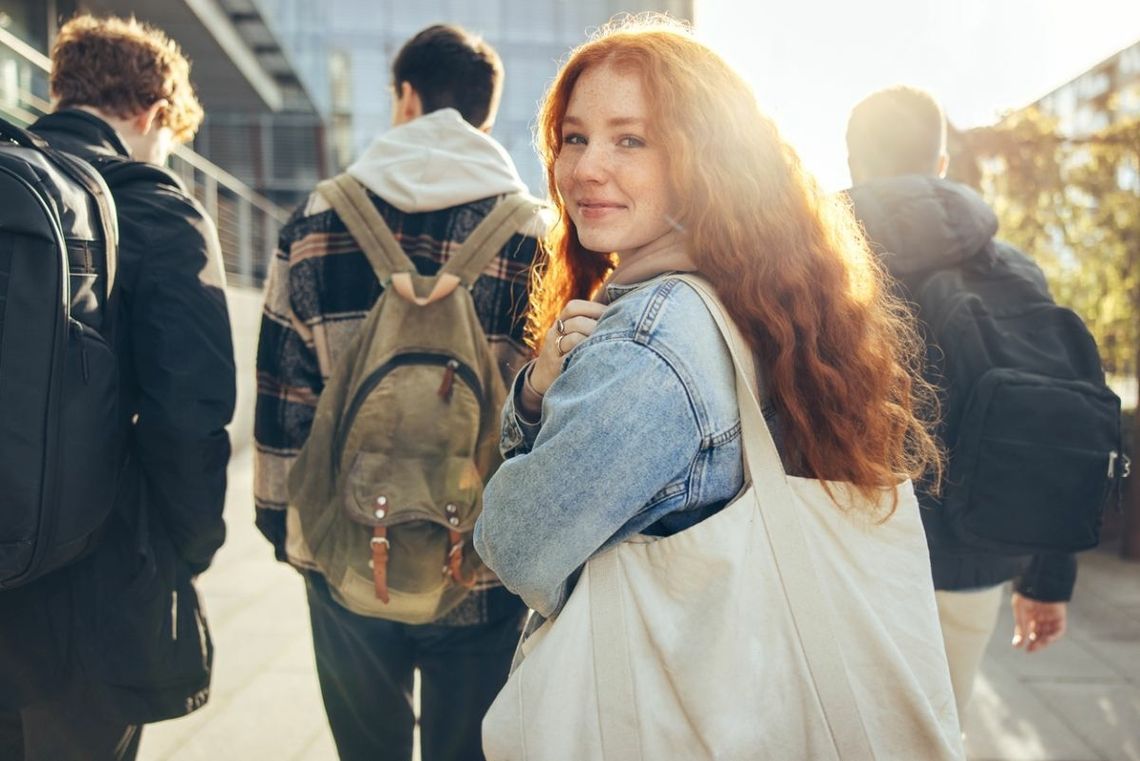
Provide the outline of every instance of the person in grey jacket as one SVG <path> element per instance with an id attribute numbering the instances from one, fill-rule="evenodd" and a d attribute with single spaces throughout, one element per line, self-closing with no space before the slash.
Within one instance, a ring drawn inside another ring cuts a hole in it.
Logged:
<path id="1" fill-rule="evenodd" d="M 946 121 L 939 103 L 927 92 L 907 87 L 893 87 L 869 95 L 853 108 L 846 133 L 853 186 L 848 192 L 856 214 L 890 274 L 904 287 L 939 269 L 970 266 L 981 272 L 998 265 L 1032 282 L 1039 291 L 1048 291 L 1041 269 L 1025 254 L 996 238 L 998 218 L 974 190 L 945 178 L 949 162 L 945 147 Z M 960 717 L 964 718 L 978 668 L 997 623 L 1003 582 L 1015 580 L 1012 602 L 1015 630 L 1014 644 L 1034 653 L 1063 635 L 1066 624 L 1066 605 L 1075 584 L 1076 562 L 1073 555 L 1050 554 L 1027 557 L 1003 556 L 965 545 L 953 535 L 943 519 L 935 495 L 919 487 L 918 494 L 927 535 L 940 618 Z M 951 392 L 930 366 L 931 382 Z"/>

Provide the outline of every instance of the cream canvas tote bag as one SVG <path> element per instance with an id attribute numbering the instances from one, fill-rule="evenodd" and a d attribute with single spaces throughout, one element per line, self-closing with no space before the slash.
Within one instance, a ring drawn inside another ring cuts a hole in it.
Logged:
<path id="1" fill-rule="evenodd" d="M 484 750 L 489 761 L 653 761 L 698 759 L 798 761 L 939 761 L 965 758 L 936 610 L 926 541 L 911 483 L 896 488 L 897 508 L 888 521 L 876 523 L 858 493 L 837 482 L 830 485 L 839 508 L 819 481 L 786 476 L 755 394 L 752 354 L 706 282 L 683 276 L 703 296 L 735 358 L 748 482 L 740 495 L 722 511 L 679 534 L 660 539 L 639 536 L 589 560 L 563 610 L 521 644 L 513 672 L 483 721 Z M 883 515 L 892 495 L 882 497 Z"/>

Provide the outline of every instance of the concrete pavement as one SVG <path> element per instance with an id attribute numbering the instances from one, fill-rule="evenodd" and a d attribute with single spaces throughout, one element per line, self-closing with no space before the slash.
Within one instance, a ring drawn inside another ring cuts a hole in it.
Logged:
<path id="1" fill-rule="evenodd" d="M 253 526 L 251 437 L 254 384 L 253 368 L 260 294 L 233 289 L 230 297 L 239 367 L 239 409 L 231 432 L 235 445 L 226 510 L 229 536 L 213 567 L 200 580 L 216 647 L 214 686 L 209 705 L 189 717 L 146 727 L 143 734 L 140 761 L 335 761 L 336 755 L 319 696 L 302 584 L 296 573 L 272 560 L 271 550 Z M 1105 550 L 1083 555 L 1067 636 L 1043 652 L 1027 655 L 1008 646 L 1013 632 L 1007 599 L 997 634 L 991 644 L 966 722 L 970 761 L 1140 761 L 1140 564 L 1127 564 Z"/>

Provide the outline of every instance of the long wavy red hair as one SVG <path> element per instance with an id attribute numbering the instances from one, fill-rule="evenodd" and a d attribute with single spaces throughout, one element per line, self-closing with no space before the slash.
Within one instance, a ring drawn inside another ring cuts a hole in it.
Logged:
<path id="1" fill-rule="evenodd" d="M 539 115 L 537 142 L 558 218 L 547 239 L 548 265 L 536 278 L 527 336 L 537 347 L 569 299 L 591 297 L 614 264 L 614 256 L 584 250 L 554 182 L 554 165 L 562 146 L 562 123 L 576 80 L 590 67 L 610 65 L 639 72 L 654 114 L 656 133 L 670 159 L 672 191 L 680 201 L 677 217 L 684 227 L 689 252 L 757 353 L 772 402 L 781 415 L 791 469 L 814 478 L 851 483 L 869 497 L 905 478 L 932 472 L 936 483 L 942 460 L 926 419 L 937 407 L 932 389 L 921 380 L 921 346 L 906 309 L 886 288 L 883 274 L 845 200 L 824 194 L 769 118 L 762 113 L 750 88 L 716 53 L 694 39 L 687 28 L 667 17 L 649 15 L 613 21 L 572 53 L 546 95 Z"/>

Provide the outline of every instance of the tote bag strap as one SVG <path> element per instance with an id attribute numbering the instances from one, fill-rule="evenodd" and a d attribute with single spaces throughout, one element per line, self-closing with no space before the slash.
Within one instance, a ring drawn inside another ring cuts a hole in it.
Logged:
<path id="1" fill-rule="evenodd" d="M 647 717 L 639 719 L 633 684 L 633 658 L 626 626 L 628 611 L 622 593 L 619 545 L 589 560 L 586 572 L 591 605 L 590 624 L 602 753 L 602 761 L 642 761 L 640 742 L 640 728 Z"/>
<path id="2" fill-rule="evenodd" d="M 710 285 L 705 281 L 691 275 L 680 275 L 679 279 L 693 287 L 708 308 L 730 350 L 734 362 L 746 468 L 751 479 L 757 499 L 762 505 L 760 513 L 766 527 L 780 580 L 823 712 L 839 757 L 845 761 L 872 760 L 874 755 L 849 679 L 835 631 L 834 612 L 814 567 L 796 508 L 799 501 L 795 496 L 753 390 L 755 370 L 752 351 Z"/>

